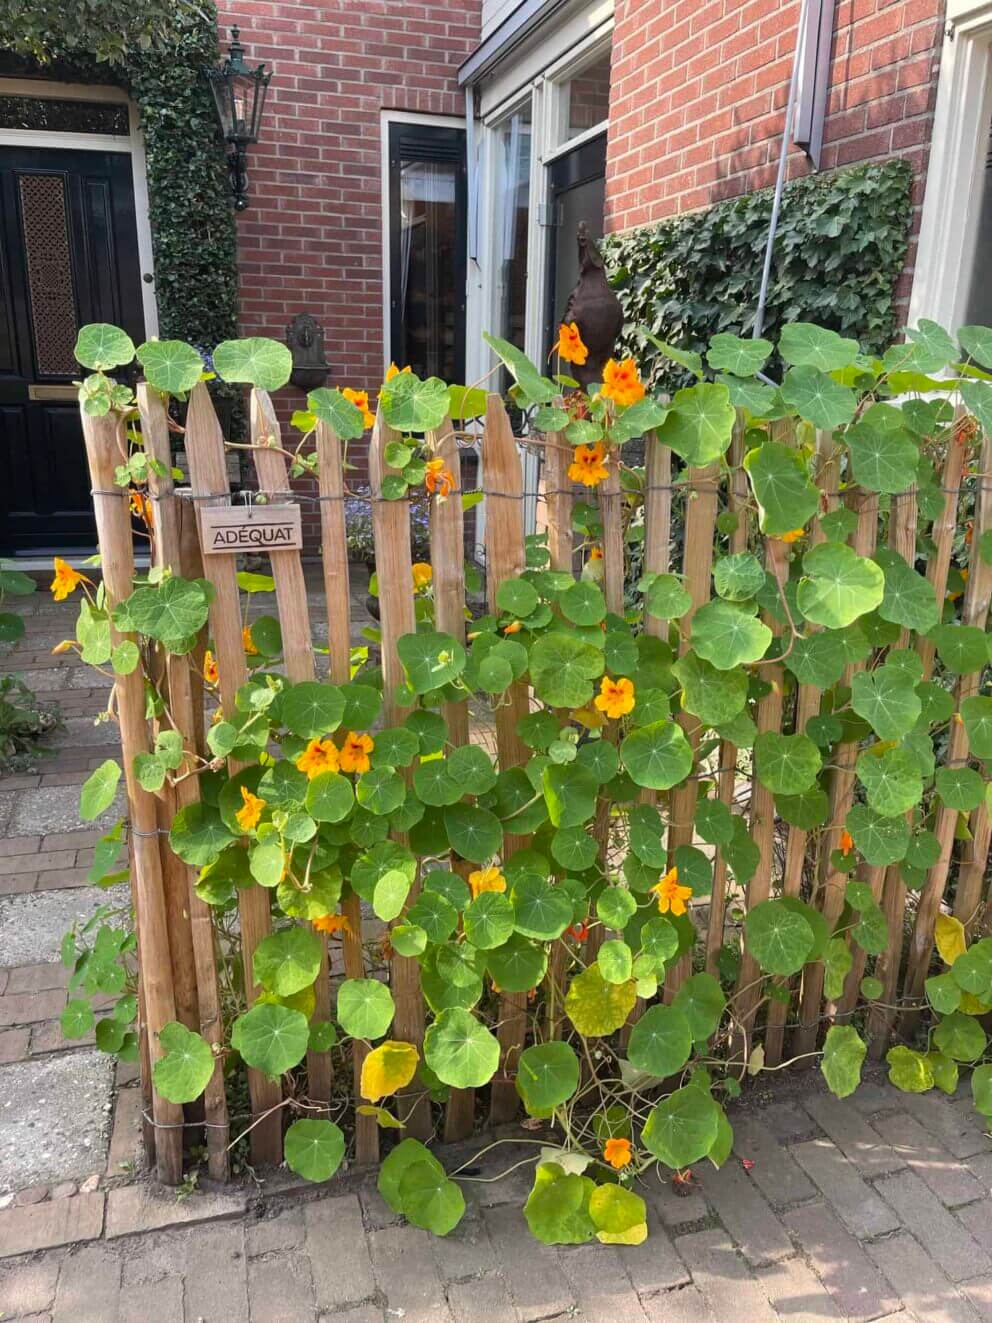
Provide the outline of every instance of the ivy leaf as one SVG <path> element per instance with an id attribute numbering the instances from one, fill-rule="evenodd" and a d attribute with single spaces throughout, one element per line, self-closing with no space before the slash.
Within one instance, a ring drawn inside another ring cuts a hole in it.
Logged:
<path id="1" fill-rule="evenodd" d="M 857 555 L 848 545 L 827 542 L 817 545 L 805 553 L 803 560 L 804 578 L 800 580 L 796 595 L 797 605 L 805 618 L 829 629 L 843 629 L 878 606 L 884 596 L 884 575 L 878 564 Z"/>
<path id="2" fill-rule="evenodd" d="M 726 371 L 738 377 L 749 377 L 755 375 L 763 367 L 774 347 L 772 343 L 760 338 L 743 338 L 727 333 L 718 333 L 711 338 L 706 357 L 710 367 L 716 371 Z"/>
<path id="3" fill-rule="evenodd" d="M 818 428 L 832 430 L 848 423 L 853 419 L 857 405 L 856 396 L 852 390 L 838 383 L 825 373 L 812 366 L 800 364 L 786 373 L 780 389 L 783 400 L 789 407 Z"/>
<path id="4" fill-rule="evenodd" d="M 315 1182 L 328 1181 L 339 1168 L 344 1156 L 345 1142 L 343 1133 L 337 1125 L 326 1119 L 302 1119 L 294 1122 L 287 1129 L 284 1140 L 284 1155 L 287 1166 L 305 1179 Z"/>
<path id="5" fill-rule="evenodd" d="M 900 554 L 886 547 L 876 551 L 874 559 L 884 572 L 885 580 L 884 596 L 877 610 L 882 619 L 898 624 L 918 633 L 928 633 L 937 623 L 941 615 L 933 586 L 922 576 L 910 567 Z"/>
<path id="6" fill-rule="evenodd" d="M 209 1044 L 197 1033 L 192 1032 L 179 1022 L 171 1022 L 163 1026 L 158 1036 L 164 1054 L 153 1065 L 153 1080 L 156 1091 L 169 1101 L 177 1104 L 191 1102 L 200 1096 L 213 1075 L 215 1060 Z"/>
<path id="7" fill-rule="evenodd" d="M 245 383 L 266 391 L 278 390 L 288 382 L 293 368 L 292 354 L 286 345 L 266 337 L 248 337 L 243 339 L 224 341 L 214 349 L 213 364 L 216 372 L 226 382 Z"/>
<path id="8" fill-rule="evenodd" d="M 788 364 L 814 367 L 824 372 L 846 368 L 855 362 L 860 352 L 860 346 L 856 340 L 842 337 L 835 331 L 806 322 L 798 322 L 783 325 L 779 341 L 779 353 Z"/>
<path id="9" fill-rule="evenodd" d="M 189 392 L 198 383 L 204 370 L 204 363 L 199 353 L 191 346 L 182 341 L 174 340 L 159 341 L 153 340 L 141 345 L 137 351 L 137 357 L 143 368 L 147 380 L 155 389 L 173 395 Z"/>
<path id="10" fill-rule="evenodd" d="M 92 821 L 101 816 L 113 803 L 121 775 L 121 768 L 114 760 L 108 759 L 92 772 L 81 787 L 79 807 L 80 817 L 85 821 Z"/>
<path id="11" fill-rule="evenodd" d="M 748 452 L 743 461 L 759 510 L 759 525 L 762 532 L 770 536 L 779 536 L 803 526 L 819 509 L 820 496 L 816 487 L 810 482 L 804 461 L 795 449 L 775 441 L 767 441 Z"/>
<path id="12" fill-rule="evenodd" d="M 720 670 L 728 671 L 758 660 L 764 656 L 772 639 L 772 632 L 753 612 L 718 598 L 700 606 L 693 617 L 691 628 L 691 641 L 696 654 Z"/>
<path id="13" fill-rule="evenodd" d="M 113 325 L 102 323 L 83 325 L 78 334 L 74 350 L 75 359 L 84 366 L 98 372 L 105 372 L 131 363 L 135 355 L 135 348 L 132 340 L 124 331 Z"/>
<path id="14" fill-rule="evenodd" d="M 847 1097 L 856 1090 L 861 1080 L 861 1068 L 867 1052 L 867 1046 L 854 1027 L 849 1025 L 832 1025 L 827 1032 L 821 1064 L 821 1071 L 831 1091 L 839 1098 Z"/>
<path id="15" fill-rule="evenodd" d="M 851 678 L 851 704 L 854 711 L 868 721 L 881 741 L 898 740 L 914 728 L 922 710 L 921 701 L 916 692 L 913 677 L 897 665 L 889 662 L 872 672 L 859 672 Z"/>
<path id="16" fill-rule="evenodd" d="M 382 386 L 379 397 L 379 404 L 386 422 L 397 431 L 422 433 L 439 427 L 448 415 L 449 401 L 448 387 L 440 378 L 432 377 L 422 380 L 412 373 L 400 373 Z"/>
<path id="17" fill-rule="evenodd" d="M 307 398 L 307 408 L 317 419 L 328 425 L 340 440 L 359 439 L 365 434 L 364 413 L 350 400 L 345 397 L 339 389 L 322 387 L 310 393 Z"/>
<path id="18" fill-rule="evenodd" d="M 692 466 L 701 467 L 713 462 L 724 454 L 730 442 L 736 415 L 727 387 L 723 384 L 700 382 L 693 386 L 677 391 L 665 420 L 658 429 L 658 437 Z"/>
<path id="19" fill-rule="evenodd" d="M 820 752 L 809 737 L 801 733 L 786 735 L 773 731 L 759 733 L 754 745 L 755 769 L 759 781 L 775 795 L 799 795 L 813 787 L 822 764 Z"/>
<path id="20" fill-rule="evenodd" d="M 425 1034 L 424 1055 L 426 1063 L 442 1082 L 456 1088 L 479 1088 L 490 1080 L 497 1070 L 500 1052 L 498 1041 L 488 1029 L 468 1011 L 460 1008 L 452 1008 L 441 1012 Z"/>

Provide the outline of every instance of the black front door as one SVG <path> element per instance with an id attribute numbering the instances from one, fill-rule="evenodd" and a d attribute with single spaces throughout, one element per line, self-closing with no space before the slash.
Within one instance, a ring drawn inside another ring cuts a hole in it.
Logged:
<path id="1" fill-rule="evenodd" d="M 0 147 L 0 554 L 38 555 L 94 548 L 95 532 L 74 381 L 83 374 L 72 352 L 80 326 L 93 322 L 120 324 L 138 344 L 144 336 L 131 161 L 126 153 Z"/>
<path id="2" fill-rule="evenodd" d="M 585 222 L 589 234 L 598 242 L 603 237 L 605 193 L 606 137 L 604 133 L 557 158 L 549 165 L 549 175 L 552 224 L 546 333 L 547 349 L 557 340 L 559 323 L 579 275 L 577 237 L 579 222 Z"/>

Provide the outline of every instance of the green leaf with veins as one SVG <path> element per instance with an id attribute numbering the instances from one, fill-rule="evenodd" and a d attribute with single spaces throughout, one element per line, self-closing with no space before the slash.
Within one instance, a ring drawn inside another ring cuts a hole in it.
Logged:
<path id="1" fill-rule="evenodd" d="M 781 386 L 781 394 L 785 403 L 802 417 L 818 428 L 832 430 L 850 422 L 854 416 L 857 404 L 854 391 L 834 381 L 832 377 L 812 366 L 801 365 L 794 367 L 786 373 Z"/>
<path id="2" fill-rule="evenodd" d="M 877 564 L 860 556 L 846 544 L 822 543 L 805 552 L 803 560 L 804 577 L 799 582 L 796 597 L 798 607 L 806 619 L 830 629 L 843 629 L 878 606 L 884 596 L 884 574 Z"/>
<path id="3" fill-rule="evenodd" d="M 751 611 L 719 599 L 715 599 L 699 607 L 692 619 L 691 642 L 696 654 L 719 669 L 727 671 L 758 660 L 764 656 L 772 639 L 772 631 Z"/>
<path id="4" fill-rule="evenodd" d="M 762 532 L 770 536 L 778 536 L 802 527 L 819 509 L 820 495 L 816 487 L 810 482 L 805 462 L 794 448 L 775 441 L 766 441 L 745 455 L 744 463 L 759 510 L 759 525 Z"/>

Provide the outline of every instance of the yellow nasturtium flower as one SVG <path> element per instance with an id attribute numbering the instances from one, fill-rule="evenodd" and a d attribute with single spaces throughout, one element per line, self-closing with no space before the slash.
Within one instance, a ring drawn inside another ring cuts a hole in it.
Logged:
<path id="1" fill-rule="evenodd" d="M 670 913 L 676 917 L 686 913 L 686 903 L 692 894 L 692 887 L 679 885 L 678 880 L 678 868 L 673 866 L 650 890 L 657 898 L 658 909 L 661 914 Z"/>
<path id="2" fill-rule="evenodd" d="M 617 719 L 629 713 L 635 706 L 635 689 L 632 681 L 626 678 L 616 680 L 603 676 L 600 687 L 600 693 L 595 699 L 595 707 L 611 719 Z"/>
<path id="3" fill-rule="evenodd" d="M 92 584 L 91 580 L 76 570 L 61 558 L 55 557 L 53 562 L 55 575 L 51 585 L 51 590 L 55 601 L 65 600 L 81 583 Z"/>
<path id="4" fill-rule="evenodd" d="M 374 742 L 371 736 L 365 733 L 349 732 L 345 741 L 341 748 L 339 758 L 341 771 L 348 773 L 363 773 L 369 770 L 371 764 L 369 756 L 374 748 Z"/>
<path id="5" fill-rule="evenodd" d="M 468 881 L 473 900 L 485 892 L 505 892 L 507 884 L 505 878 L 497 867 L 490 867 L 485 869 L 475 870 L 469 874 Z"/>
<path id="6" fill-rule="evenodd" d="M 245 832 L 250 831 L 257 827 L 266 804 L 265 800 L 252 793 L 246 786 L 241 786 L 241 794 L 243 802 L 243 806 L 235 815 L 238 824 Z"/>

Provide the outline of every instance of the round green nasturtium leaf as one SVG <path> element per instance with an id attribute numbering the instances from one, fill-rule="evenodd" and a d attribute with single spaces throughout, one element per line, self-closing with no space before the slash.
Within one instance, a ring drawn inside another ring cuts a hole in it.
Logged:
<path id="1" fill-rule="evenodd" d="M 877 610 L 881 618 L 919 633 L 925 633 L 933 628 L 940 619 L 940 611 L 933 586 L 921 575 L 911 568 L 900 554 L 888 548 L 880 548 L 875 555 L 874 560 L 883 570 L 885 577 L 885 588 L 882 602 Z"/>
<path id="2" fill-rule="evenodd" d="M 402 923 L 394 926 L 390 932 L 390 940 L 393 947 L 401 956 L 414 957 L 421 955 L 427 947 L 427 935 L 424 929 L 415 923 Z"/>
<path id="3" fill-rule="evenodd" d="M 341 440 L 357 439 L 365 433 L 364 413 L 350 400 L 343 395 L 339 389 L 322 387 L 310 393 L 307 398 L 307 410 L 329 426 Z"/>
<path id="4" fill-rule="evenodd" d="M 643 1142 L 652 1154 L 667 1166 L 678 1171 L 706 1156 L 717 1139 L 721 1109 L 708 1093 L 694 1084 L 681 1088 L 659 1102 L 649 1116 L 642 1135 Z"/>
<path id="5" fill-rule="evenodd" d="M 637 902 L 630 892 L 622 887 L 611 886 L 605 888 L 598 897 L 596 903 L 597 916 L 605 927 L 619 931 L 623 930 L 636 911 Z"/>
<path id="6" fill-rule="evenodd" d="M 824 965 L 824 979 L 823 986 L 824 996 L 831 1001 L 839 1000 L 843 993 L 846 979 L 853 965 L 853 956 L 850 945 L 841 936 L 829 939 L 823 961 Z"/>
<path id="7" fill-rule="evenodd" d="M 729 444 L 736 417 L 727 386 L 721 383 L 710 383 L 704 381 L 677 391 L 666 416 L 657 433 L 661 440 L 691 465 L 700 467 L 712 463 L 724 454 Z"/>
<path id="8" fill-rule="evenodd" d="M 693 757 L 692 750 L 680 726 L 674 722 L 660 721 L 631 731 L 620 744 L 620 756 L 626 770 L 636 785 L 652 789 L 661 790 L 669 789 L 685 779 L 692 769 Z"/>
<path id="9" fill-rule="evenodd" d="M 869 491 L 897 494 L 906 491 L 916 481 L 920 455 L 917 444 L 904 424 L 900 411 L 886 405 L 874 405 L 845 434 L 854 480 Z"/>
<path id="10" fill-rule="evenodd" d="M 376 732 L 374 740 L 374 750 L 371 756 L 372 766 L 388 766 L 394 768 L 409 766 L 420 751 L 420 743 L 415 732 L 404 727 L 392 727 Z"/>
<path id="11" fill-rule="evenodd" d="M 553 763 L 544 768 L 541 781 L 549 819 L 554 827 L 572 827 L 581 825 L 591 819 L 595 811 L 599 782 L 585 767 L 575 762 L 562 765 Z M 565 748 L 572 749 L 573 745 L 564 745 Z M 551 753 L 556 748 L 552 744 Z"/>
<path id="12" fill-rule="evenodd" d="M 213 365 L 216 372 L 224 381 L 248 384 L 267 391 L 277 391 L 289 381 L 293 365 L 292 354 L 285 344 L 263 337 L 247 337 L 243 339 L 222 342 L 214 350 Z"/>
<path id="13" fill-rule="evenodd" d="M 992 698 L 981 696 L 973 696 L 963 700 L 960 705 L 960 712 L 969 739 L 970 751 L 973 755 L 984 760 L 992 759 Z"/>
<path id="14" fill-rule="evenodd" d="M 577 1031 L 585 1038 L 612 1034 L 624 1024 L 636 1001 L 636 990 L 633 982 L 618 985 L 606 982 L 597 965 L 592 965 L 573 979 L 565 1000 L 565 1011 Z"/>
<path id="15" fill-rule="evenodd" d="M 791 650 L 782 662 L 801 683 L 825 689 L 836 684 L 848 664 L 866 657 L 870 648 L 859 626 L 854 626 L 839 632 L 819 631 L 804 638 L 796 639 Z"/>
<path id="16" fill-rule="evenodd" d="M 869 807 L 882 817 L 894 817 L 905 813 L 923 801 L 923 783 L 918 761 L 906 750 L 898 747 L 887 749 L 878 755 L 869 748 L 860 754 L 857 761 L 857 776 L 865 787 Z"/>
<path id="17" fill-rule="evenodd" d="M 878 867 L 884 867 L 902 860 L 906 855 L 910 834 L 909 826 L 903 817 L 882 817 L 865 805 L 855 805 L 848 813 L 845 823 L 846 830 L 851 834 L 856 848 L 868 864 Z"/>
<path id="18" fill-rule="evenodd" d="M 645 1241 L 648 1234 L 646 1204 L 642 1197 L 620 1185 L 606 1184 L 596 1188 L 589 1199 L 589 1214 L 596 1228 L 597 1239 L 602 1243 L 611 1244 L 640 1245 Z"/>
<path id="19" fill-rule="evenodd" d="M 661 967 L 678 953 L 679 945 L 679 934 L 673 923 L 662 915 L 650 919 L 642 926 L 640 934 L 642 952 L 648 955 Z"/>
<path id="20" fill-rule="evenodd" d="M 481 795 L 487 793 L 496 783 L 497 778 L 491 757 L 481 746 L 469 744 L 455 748 L 444 760 L 449 775 L 461 788 L 463 794 Z"/>
<path id="21" fill-rule="evenodd" d="M 603 654 L 600 649 L 572 635 L 561 632 L 553 632 L 541 636 L 533 643 L 530 655 L 530 675 L 536 696 L 551 707 L 580 708 L 589 702 L 593 695 L 592 680 L 602 675 L 604 668 Z"/>
<path id="22" fill-rule="evenodd" d="M 775 796 L 775 807 L 778 814 L 785 822 L 804 831 L 809 831 L 825 823 L 829 815 L 829 800 L 826 792 L 816 787 L 798 796 Z"/>
<path id="23" fill-rule="evenodd" d="M 281 997 L 288 997 L 313 984 L 319 971 L 322 952 L 321 941 L 312 930 L 297 924 L 262 939 L 256 946 L 252 963 L 253 976 L 266 990 Z"/>
<path id="24" fill-rule="evenodd" d="M 283 693 L 279 702 L 279 711 L 282 722 L 291 733 L 307 740 L 324 736 L 338 729 L 341 724 L 345 707 L 345 702 L 341 689 L 335 685 L 313 681 L 304 681 L 289 686 Z"/>
<path id="25" fill-rule="evenodd" d="M 923 1093 L 934 1087 L 934 1075 L 926 1055 L 900 1045 L 892 1048 L 886 1053 L 886 1061 L 889 1067 L 888 1081 L 903 1092 Z"/>
<path id="26" fill-rule="evenodd" d="M 372 767 L 359 776 L 355 788 L 355 797 L 358 803 L 369 812 L 377 816 L 386 816 L 402 806 L 406 798 L 407 788 L 402 775 L 390 767 Z"/>
<path id="27" fill-rule="evenodd" d="M 596 584 L 580 579 L 559 596 L 558 603 L 563 615 L 574 624 L 581 626 L 590 626 L 597 625 L 606 617 L 606 604 L 601 590 Z"/>
<path id="28" fill-rule="evenodd" d="M 178 340 L 149 341 L 137 348 L 137 357 L 142 366 L 146 380 L 157 390 L 174 395 L 186 393 L 196 385 L 204 370 L 204 363 L 199 353 L 190 345 Z"/>
<path id="29" fill-rule="evenodd" d="M 532 1115 L 548 1115 L 553 1108 L 567 1101 L 576 1091 L 579 1081 L 579 1062 L 574 1050 L 567 1043 L 556 1041 L 528 1047 L 521 1053 L 517 1069 L 516 1087 L 527 1111 Z"/>
<path id="30" fill-rule="evenodd" d="M 699 717 L 704 724 L 719 727 L 731 722 L 741 714 L 747 702 L 749 678 L 743 670 L 720 671 L 690 650 L 671 668 L 683 690 L 683 704 L 686 710 Z"/>
<path id="31" fill-rule="evenodd" d="M 345 1033 L 355 1038 L 374 1039 L 381 1037 L 387 1032 L 395 1013 L 395 1007 L 392 995 L 388 987 L 375 979 L 346 979 L 340 985 L 337 996 L 337 1019 Z"/>
<path id="32" fill-rule="evenodd" d="M 463 858 L 484 865 L 501 850 L 503 843 L 503 829 L 499 819 L 487 810 L 465 804 L 456 804 L 446 808 L 444 812 L 444 825 L 452 849 Z"/>
<path id="33" fill-rule="evenodd" d="M 815 937 L 812 927 L 804 916 L 783 905 L 780 900 L 772 899 L 760 903 L 748 912 L 745 919 L 746 947 L 766 973 L 790 975 L 802 968 L 814 946 Z"/>
<path id="34" fill-rule="evenodd" d="M 415 694 L 424 694 L 451 682 L 465 669 L 466 653 L 462 644 L 449 634 L 431 631 L 404 635 L 397 641 L 397 650 L 406 672 L 409 685 Z"/>
<path id="35" fill-rule="evenodd" d="M 432 1164 L 417 1160 L 407 1167 L 400 1178 L 399 1197 L 404 1215 L 411 1224 L 429 1231 L 436 1236 L 446 1236 L 457 1226 L 465 1212 L 465 1202 L 460 1187 Z"/>
<path id="36" fill-rule="evenodd" d="M 794 322 L 782 326 L 779 343 L 779 352 L 784 360 L 791 365 L 808 365 L 825 372 L 837 370 L 853 364 L 861 351 L 857 340 L 841 336 L 835 331 L 808 322 Z"/>
<path id="37" fill-rule="evenodd" d="M 413 787 L 416 794 L 423 804 L 433 807 L 446 807 L 456 803 L 463 798 L 465 792 L 448 770 L 448 760 L 439 758 L 423 762 L 415 769 L 413 776 Z"/>
<path id="38" fill-rule="evenodd" d="M 862 1064 L 867 1052 L 867 1046 L 852 1025 L 832 1025 L 827 1032 L 821 1064 L 821 1071 L 831 1091 L 839 1098 L 847 1097 L 856 1090 L 860 1082 Z"/>
<path id="39" fill-rule="evenodd" d="M 525 936 L 541 941 L 549 941 L 559 938 L 572 921 L 572 907 L 568 897 L 543 878 L 535 875 L 525 875 L 513 887 L 510 894 L 516 930 Z"/>
<path id="40" fill-rule="evenodd" d="M 763 367 L 774 347 L 771 342 L 760 338 L 741 338 L 735 335 L 721 332 L 712 336 L 706 355 L 710 367 L 716 371 L 725 371 L 739 377 L 751 377 Z"/>
<path id="41" fill-rule="evenodd" d="M 248 1066 L 262 1070 L 268 1076 L 277 1077 L 298 1064 L 306 1053 L 309 1041 L 309 1026 L 306 1016 L 299 1011 L 274 1003 L 259 1003 L 234 1021 L 232 1032 L 232 1045 Z"/>
<path id="42" fill-rule="evenodd" d="M 804 576 L 799 582 L 796 598 L 799 609 L 806 619 L 830 629 L 843 629 L 878 606 L 884 596 L 884 573 L 874 562 L 859 556 L 847 544 L 820 543 L 807 551 L 803 559 Z"/>
<path id="43" fill-rule="evenodd" d="M 330 1021 L 315 1020 L 310 1022 L 308 1050 L 314 1052 L 326 1052 L 338 1042 L 338 1036 L 336 1026 Z"/>
<path id="44" fill-rule="evenodd" d="M 694 898 L 709 895 L 712 888 L 713 867 L 712 860 L 695 846 L 681 845 L 674 851 L 673 862 L 678 870 L 678 882 L 691 888 Z"/>
<path id="45" fill-rule="evenodd" d="M 457 910 L 463 910 L 470 898 L 470 889 L 464 880 L 449 869 L 434 866 L 427 869 L 423 874 L 421 880 L 424 890 L 439 893 Z M 410 875 L 412 880 L 413 872 L 411 868 Z"/>
<path id="46" fill-rule="evenodd" d="M 552 837 L 550 848 L 553 859 L 563 868 L 580 872 L 592 866 L 597 858 L 598 848 L 596 840 L 581 826 L 559 828 Z"/>
<path id="47" fill-rule="evenodd" d="M 180 809 L 175 815 L 170 832 L 169 843 L 175 854 L 187 864 L 201 868 L 211 864 L 234 839 L 216 809 L 201 802 L 197 802 Z"/>
<path id="48" fill-rule="evenodd" d="M 377 1187 L 384 1200 L 394 1212 L 402 1213 L 403 1209 L 400 1191 L 402 1179 L 408 1169 L 416 1163 L 425 1162 L 443 1176 L 444 1170 L 439 1161 L 423 1143 L 411 1138 L 403 1140 L 392 1149 L 381 1163 L 377 1180 Z"/>
<path id="49" fill-rule="evenodd" d="M 74 998 L 67 1001 L 60 1017 L 60 1026 L 63 1037 L 69 1039 L 80 1038 L 94 1030 L 95 1017 L 90 1000 L 79 998 Z"/>
<path id="50" fill-rule="evenodd" d="M 347 778 L 336 772 L 329 771 L 320 773 L 309 781 L 306 791 L 305 802 L 306 810 L 315 821 L 325 823 L 337 823 L 343 821 L 352 810 L 355 800 L 353 788 Z"/>
<path id="51" fill-rule="evenodd" d="M 936 789 L 944 803 L 950 808 L 965 812 L 969 812 L 978 807 L 985 797 L 986 785 L 979 773 L 972 768 L 962 767 L 960 768 L 939 768 L 935 775 Z"/>
<path id="52" fill-rule="evenodd" d="M 397 918 L 402 912 L 411 888 L 411 884 L 406 873 L 400 869 L 388 869 L 376 882 L 372 901 L 373 909 L 377 917 L 384 922 L 388 923 Z"/>
<path id="53" fill-rule="evenodd" d="M 305 1179 L 315 1182 L 322 1182 L 330 1179 L 339 1168 L 344 1156 L 345 1142 L 343 1133 L 337 1125 L 327 1119 L 302 1119 L 296 1121 L 287 1129 L 284 1140 L 284 1155 L 287 1166 Z"/>
<path id="54" fill-rule="evenodd" d="M 727 844 L 733 837 L 733 825 L 732 816 L 728 806 L 718 799 L 702 798 L 697 801 L 694 819 L 694 823 L 697 833 L 701 839 L 710 844 Z"/>
<path id="55" fill-rule="evenodd" d="M 713 573 L 715 589 L 719 596 L 731 602 L 741 602 L 752 598 L 765 585 L 765 571 L 757 557 L 753 553 L 743 552 L 726 556 L 717 561 Z"/>
<path id="56" fill-rule="evenodd" d="M 441 1082 L 456 1088 L 477 1088 L 488 1082 L 496 1072 L 499 1062 L 499 1043 L 489 1030 L 468 1011 L 460 1008 L 453 1008 L 441 1012 L 434 1023 L 427 1029 L 424 1042 L 424 1059 Z"/>
<path id="57" fill-rule="evenodd" d="M 881 980 L 872 976 L 866 976 L 860 980 L 859 988 L 861 995 L 867 1000 L 877 1000 L 882 997 L 884 990 L 884 986 Z"/>
<path id="58" fill-rule="evenodd" d="M 804 734 L 783 735 L 773 731 L 759 733 L 754 745 L 755 769 L 759 781 L 774 794 L 799 795 L 812 788 L 822 765 L 820 753 L 813 741 Z"/>
<path id="59" fill-rule="evenodd" d="M 973 1101 L 977 1111 L 986 1117 L 992 1117 L 992 1064 L 982 1064 L 973 1070 L 971 1082 Z"/>
<path id="60" fill-rule="evenodd" d="M 340 686 L 340 691 L 344 701 L 344 711 L 340 723 L 348 730 L 360 731 L 367 730 L 373 723 L 378 714 L 382 704 L 382 696 L 379 690 L 368 685 L 351 682 Z"/>
<path id="61" fill-rule="evenodd" d="M 644 605 L 646 613 L 660 620 L 678 619 L 692 607 L 692 597 L 683 586 L 681 580 L 673 574 L 653 574 L 647 582 L 644 590 Z"/>
<path id="62" fill-rule="evenodd" d="M 568 1174 L 556 1162 L 541 1162 L 535 1169 L 534 1185 L 524 1207 L 524 1214 L 532 1235 L 543 1244 L 581 1244 L 592 1239 L 597 1230 L 589 1214 L 590 1199 L 597 1188 L 591 1178 L 573 1172 Z"/>
<path id="63" fill-rule="evenodd" d="M 609 983 L 617 985 L 627 983 L 633 976 L 633 956 L 630 948 L 625 941 L 612 939 L 603 942 L 597 957 L 598 966 L 605 980 Z"/>
<path id="64" fill-rule="evenodd" d="M 820 494 L 809 478 L 806 463 L 793 447 L 774 441 L 766 441 L 746 454 L 743 462 L 759 508 L 759 527 L 764 534 L 776 537 L 803 527 L 819 510 Z"/>
<path id="65" fill-rule="evenodd" d="M 716 1031 L 726 1005 L 726 1000 L 718 980 L 709 973 L 701 972 L 692 975 L 681 984 L 672 1003 L 673 1007 L 681 1012 L 687 1020 L 693 1042 L 704 1042 Z"/>
<path id="66" fill-rule="evenodd" d="M 85 821 L 92 821 L 101 816 L 114 801 L 121 775 L 121 768 L 117 762 L 112 759 L 108 759 L 92 772 L 81 788 L 79 804 L 79 815 Z"/>
<path id="67" fill-rule="evenodd" d="M 477 949 L 489 950 L 503 945 L 513 933 L 515 920 L 514 908 L 507 896 L 496 892 L 483 892 L 465 908 L 463 918 L 466 937 Z"/>
<path id="68" fill-rule="evenodd" d="M 988 637 L 983 630 L 972 625 L 938 625 L 930 631 L 929 638 L 935 643 L 941 662 L 948 671 L 958 675 L 970 674 L 983 668 L 989 659 Z"/>
<path id="69" fill-rule="evenodd" d="M 533 584 L 523 579 L 507 579 L 498 585 L 496 593 L 496 605 L 499 610 L 516 618 L 527 618 L 536 608 L 541 598 Z"/>
<path id="70" fill-rule="evenodd" d="M 113 325 L 104 323 L 94 323 L 83 326 L 79 331 L 74 349 L 74 356 L 79 363 L 97 372 L 107 372 L 117 367 L 131 363 L 135 355 L 135 347 L 132 340 L 124 331 Z"/>
<path id="71" fill-rule="evenodd" d="M 792 367 L 785 375 L 780 390 L 784 403 L 817 428 L 832 430 L 851 422 L 856 410 L 857 401 L 854 391 L 836 381 L 827 374 L 808 364 Z"/>
<path id="72" fill-rule="evenodd" d="M 216 1062 L 209 1044 L 197 1033 L 174 1021 L 164 1025 L 158 1036 L 163 1054 L 153 1065 L 153 1082 L 156 1091 L 169 1101 L 177 1104 L 190 1102 L 199 1097 L 212 1077 Z"/>
<path id="73" fill-rule="evenodd" d="M 673 1075 L 683 1067 L 691 1054 L 693 1041 L 688 1019 L 681 1009 L 674 1006 L 651 1005 L 633 1027 L 628 1046 L 628 1058 L 635 1067 L 659 1079 L 665 1079 Z"/>
<path id="74" fill-rule="evenodd" d="M 921 701 L 916 692 L 914 677 L 900 666 L 888 663 L 871 672 L 861 671 L 851 678 L 851 705 L 855 713 L 867 720 L 881 741 L 899 740 L 913 729 L 921 714 Z"/>
<path id="75" fill-rule="evenodd" d="M 941 1015 L 947 1015 L 955 1011 L 961 1006 L 962 990 L 955 978 L 952 970 L 926 979 L 925 986 L 927 998 L 933 1008 Z M 959 957 L 955 964 L 963 957 Z"/>
<path id="76" fill-rule="evenodd" d="M 967 949 L 955 959 L 950 971 L 950 976 L 958 987 L 985 1002 L 992 1001 L 992 938 L 983 938 Z"/>
<path id="77" fill-rule="evenodd" d="M 458 911 L 446 897 L 425 887 L 407 913 L 406 918 L 409 923 L 420 927 L 426 934 L 429 942 L 436 944 L 446 941 L 458 924 Z"/>
<path id="78" fill-rule="evenodd" d="M 693 618 L 691 628 L 691 644 L 696 654 L 720 670 L 727 671 L 758 660 L 764 656 L 772 639 L 772 632 L 751 610 L 720 599 L 714 599 L 699 608 Z"/>
<path id="79" fill-rule="evenodd" d="M 985 1032 L 975 1017 L 956 1011 L 943 1018 L 933 1031 L 933 1042 L 944 1055 L 956 1061 L 969 1062 L 977 1060 L 985 1050 L 987 1040 Z"/>
<path id="80" fill-rule="evenodd" d="M 547 955 L 545 947 L 527 939 L 515 932 L 505 943 L 489 952 L 486 961 L 486 966 L 494 982 L 503 990 L 510 992 L 520 992 L 529 991 L 540 983 L 547 969 Z"/>

